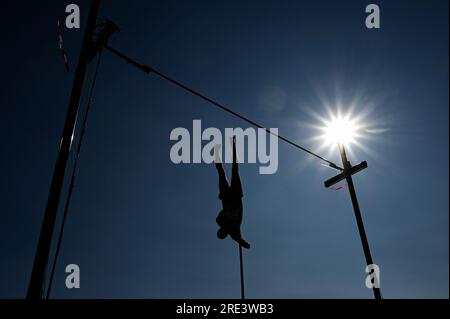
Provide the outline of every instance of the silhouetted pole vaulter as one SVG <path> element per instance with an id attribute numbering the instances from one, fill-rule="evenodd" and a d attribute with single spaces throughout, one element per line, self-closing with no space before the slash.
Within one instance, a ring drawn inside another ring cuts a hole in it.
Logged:
<path id="1" fill-rule="evenodd" d="M 232 141 L 233 156 L 231 185 L 228 184 L 221 160 L 219 154 L 220 145 L 216 145 L 214 152 L 215 152 L 215 164 L 219 177 L 219 198 L 222 202 L 222 209 L 216 219 L 216 221 L 220 228 L 217 232 L 217 237 L 220 239 L 225 239 L 228 235 L 238 243 L 239 252 L 240 272 L 241 299 L 245 299 L 243 258 L 242 247 L 249 249 L 250 245 L 242 238 L 240 227 L 242 222 L 243 212 L 242 198 L 243 196 L 242 186 L 239 174 L 237 157 L 235 136 L 233 136 Z"/>
<path id="2" fill-rule="evenodd" d="M 373 263 L 368 241 L 365 231 L 359 205 L 357 199 L 355 190 L 352 178 L 352 175 L 366 168 L 367 168 L 367 163 L 368 162 L 364 161 L 357 165 L 351 167 L 351 163 L 347 159 L 345 149 L 343 144 L 339 143 L 338 146 L 339 146 L 340 154 L 344 168 L 343 172 L 324 182 L 325 187 L 329 187 L 335 184 L 344 179 L 346 180 L 351 199 L 362 244 L 366 261 L 367 266 L 372 265 Z M 380 300 L 382 297 L 380 288 L 373 287 L 373 292 L 376 299 Z M 375 277 L 378 273 L 374 273 Z"/>
<path id="3" fill-rule="evenodd" d="M 232 174 L 231 184 L 229 185 L 220 159 L 217 152 L 218 148 L 215 149 L 215 164 L 219 177 L 219 199 L 221 199 L 223 208 L 219 213 L 216 219 L 216 221 L 220 228 L 217 233 L 217 237 L 224 240 L 228 235 L 241 246 L 248 249 L 250 246 L 241 236 L 240 226 L 242 221 L 243 213 L 243 209 L 242 200 L 243 194 L 241 182 L 239 174 L 236 153 L 235 136 L 232 140 L 233 155 Z"/>
<path id="4" fill-rule="evenodd" d="M 75 76 L 71 93 L 62 136 L 60 141 L 60 145 L 58 155 L 54 169 L 45 212 L 33 265 L 31 276 L 27 293 L 27 299 L 40 299 L 43 295 L 45 276 L 52 240 L 55 223 L 67 164 L 75 129 L 79 107 L 80 98 L 84 81 L 88 61 L 88 57 L 91 46 L 91 41 L 95 28 L 99 5 L 99 0 L 92 0 L 79 58 L 75 73 Z"/>

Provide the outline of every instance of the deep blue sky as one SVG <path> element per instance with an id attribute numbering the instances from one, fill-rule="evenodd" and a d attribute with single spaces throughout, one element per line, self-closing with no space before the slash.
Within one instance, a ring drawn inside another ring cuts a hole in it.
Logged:
<path id="1" fill-rule="evenodd" d="M 374 261 L 381 267 L 381 289 L 386 298 L 448 298 L 449 272 L 448 238 L 449 190 L 448 1 L 372 1 L 381 7 L 381 30 L 367 30 L 364 25 L 366 1 L 116 1 L 103 1 L 99 15 L 114 20 L 123 30 L 112 38 L 109 44 L 218 100 L 249 117 L 314 150 L 321 149 L 311 125 L 318 124 L 312 112 L 325 116 L 325 101 L 333 107 L 340 103 L 344 110 L 355 101 L 355 114 L 370 109 L 365 121 L 382 134 L 366 133 L 365 149 L 355 148 L 350 159 L 354 164 L 367 159 L 369 167 L 354 178 Z M 105 51 L 102 62 L 54 287 L 54 298 L 86 298 L 239 298 L 238 250 L 234 242 L 217 240 L 215 218 L 219 208 L 216 169 L 211 165 L 173 165 L 169 157 L 171 129 L 181 126 L 191 130 L 192 119 L 201 119 L 204 127 L 248 127 L 245 123 L 211 106 L 152 75 L 146 76 Z M 65 73 L 55 37 L 55 20 L 65 18 L 64 7 L 73 1 L 16 1 L 5 4 L 0 22 L 3 46 L 1 51 L 2 75 L 0 90 L 0 131 L 2 149 L 0 159 L 0 298 L 24 298 L 26 291 L 74 74 Z M 244 221 L 242 231 L 253 246 L 245 255 L 247 297 L 254 298 L 372 298 L 372 291 L 365 287 L 364 257 L 348 192 L 326 190 L 322 182 L 336 173 L 290 145 L 279 142 L 279 170 L 275 175 L 258 175 L 258 164 L 240 165 L 244 189 Z M 63 30 L 66 50 L 72 67 L 76 62 L 88 9 L 88 1 L 77 1 L 81 8 L 82 30 Z M 81 266 L 81 290 L 67 290 L 64 285 L 64 267 L 71 262 Z M 340 161 L 336 152 L 329 155 L 332 160 Z"/>

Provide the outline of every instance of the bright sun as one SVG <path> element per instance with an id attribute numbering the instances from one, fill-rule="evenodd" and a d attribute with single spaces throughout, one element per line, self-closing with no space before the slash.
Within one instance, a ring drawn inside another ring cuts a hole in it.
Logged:
<path id="1" fill-rule="evenodd" d="M 338 147 L 340 145 L 344 146 L 348 157 L 354 160 L 359 157 L 353 151 L 358 150 L 372 157 L 377 157 L 377 154 L 369 147 L 372 142 L 384 138 L 381 134 L 388 132 L 391 128 L 384 126 L 379 127 L 383 122 L 381 118 L 377 119 L 371 119 L 372 114 L 376 108 L 377 104 L 376 102 L 363 96 L 362 93 L 352 99 L 347 101 L 341 101 L 342 98 L 337 98 L 332 101 L 328 101 L 326 96 L 319 96 L 321 105 L 314 105 L 313 108 L 307 108 L 306 111 L 313 119 L 298 123 L 302 136 L 306 135 L 307 129 L 312 131 L 308 141 L 317 152 L 325 155 L 326 158 L 332 158 L 336 156 Z M 345 102 L 345 106 L 341 103 Z"/>
<path id="2" fill-rule="evenodd" d="M 347 146 L 355 142 L 355 140 L 358 128 L 355 122 L 350 119 L 349 116 L 344 117 L 342 116 L 338 116 L 333 118 L 330 120 L 325 122 L 324 134 L 323 136 L 326 142 L 331 145 L 340 143 Z"/>

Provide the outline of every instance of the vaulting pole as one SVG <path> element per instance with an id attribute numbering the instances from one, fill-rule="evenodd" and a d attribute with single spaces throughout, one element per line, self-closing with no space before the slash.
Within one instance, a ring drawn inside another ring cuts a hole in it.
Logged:
<path id="1" fill-rule="evenodd" d="M 243 259 L 242 246 L 239 244 L 238 243 L 239 248 L 240 266 L 240 275 L 241 293 L 241 299 L 245 299 L 244 279 Z"/>
<path id="2" fill-rule="evenodd" d="M 46 270 L 48 262 L 52 239 L 66 168 L 73 139 L 79 108 L 79 104 L 87 66 L 92 37 L 95 29 L 100 0 L 92 0 L 79 58 L 77 66 L 66 117 L 58 155 L 54 169 L 43 222 L 41 228 L 38 245 L 35 257 L 27 294 L 27 299 L 40 299 L 43 297 L 45 277 Z"/>

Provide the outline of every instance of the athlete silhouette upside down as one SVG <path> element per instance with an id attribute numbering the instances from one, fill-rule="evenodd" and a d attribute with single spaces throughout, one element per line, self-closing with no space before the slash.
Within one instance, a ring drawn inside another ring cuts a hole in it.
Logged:
<path id="1" fill-rule="evenodd" d="M 245 248 L 250 248 L 250 246 L 241 236 L 240 226 L 242 221 L 243 211 L 242 198 L 243 196 L 242 187 L 239 174 L 236 152 L 235 137 L 233 136 L 232 145 L 233 143 L 233 155 L 232 174 L 231 185 L 229 185 L 221 162 L 218 156 L 218 148 L 215 152 L 216 156 L 216 167 L 219 177 L 219 199 L 221 199 L 223 208 L 219 213 L 216 219 L 217 223 L 220 227 L 217 233 L 218 238 L 225 239 L 229 235 L 234 240 L 239 243 L 239 245 Z"/>

